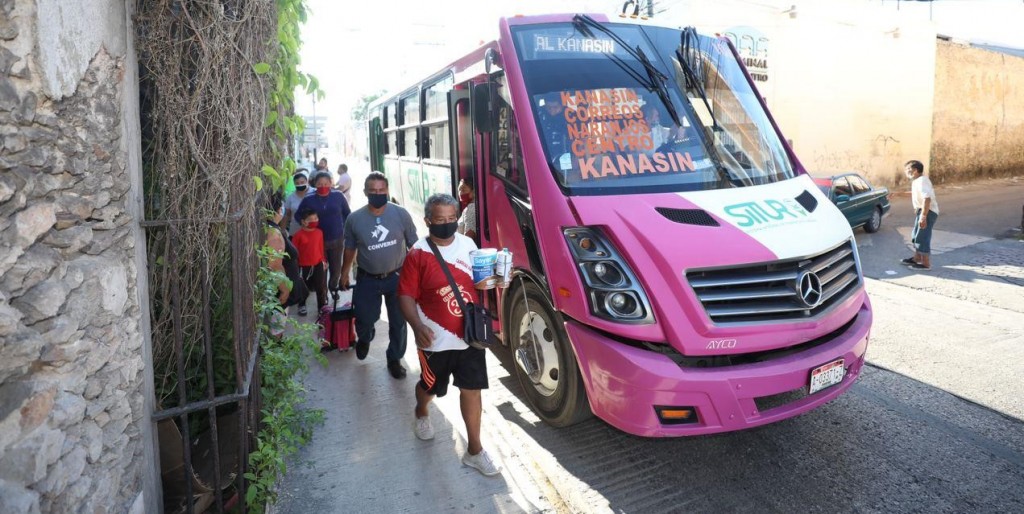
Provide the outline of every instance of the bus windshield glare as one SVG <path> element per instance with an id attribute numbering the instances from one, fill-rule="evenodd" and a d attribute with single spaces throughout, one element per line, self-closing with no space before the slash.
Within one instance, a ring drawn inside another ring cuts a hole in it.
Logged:
<path id="1" fill-rule="evenodd" d="M 736 59 L 724 41 L 704 36 L 693 37 L 686 62 L 679 63 L 680 30 L 617 24 L 602 24 L 609 33 L 580 29 L 572 22 L 514 27 L 513 34 L 547 162 L 562 187 L 571 195 L 621 194 L 718 189 L 771 183 L 794 177 L 794 169 L 783 146 Z"/>

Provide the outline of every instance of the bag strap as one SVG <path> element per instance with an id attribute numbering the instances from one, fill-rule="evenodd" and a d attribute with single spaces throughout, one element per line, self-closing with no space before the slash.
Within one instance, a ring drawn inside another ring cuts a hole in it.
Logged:
<path id="1" fill-rule="evenodd" d="M 447 278 L 449 284 L 463 313 L 467 313 L 467 308 L 462 296 L 461 291 L 455 281 L 448 267 L 448 263 L 442 257 L 439 250 L 433 241 L 428 235 L 427 241 L 442 270 Z"/>

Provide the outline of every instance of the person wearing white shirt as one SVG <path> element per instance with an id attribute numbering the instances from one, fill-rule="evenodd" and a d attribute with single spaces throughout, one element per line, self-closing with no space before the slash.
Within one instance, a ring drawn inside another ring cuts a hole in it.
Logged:
<path id="1" fill-rule="evenodd" d="M 346 198 L 346 199 L 351 205 L 351 199 L 350 192 L 352 184 L 352 179 L 348 172 L 348 168 L 346 164 L 340 164 L 337 169 L 337 175 L 335 183 L 335 188 L 342 192 Z"/>
<path id="2" fill-rule="evenodd" d="M 930 259 L 932 231 L 939 214 L 939 205 L 931 181 L 924 174 L 924 166 L 920 161 L 912 160 L 905 164 L 905 171 L 907 178 L 911 180 L 911 198 L 913 207 L 915 211 L 915 218 L 911 241 L 915 246 L 915 255 L 901 261 L 916 270 L 931 271 L 931 263 Z"/>

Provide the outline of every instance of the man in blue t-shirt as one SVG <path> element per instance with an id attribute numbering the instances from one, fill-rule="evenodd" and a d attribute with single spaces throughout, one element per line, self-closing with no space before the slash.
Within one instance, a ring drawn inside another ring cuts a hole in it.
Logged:
<path id="1" fill-rule="evenodd" d="M 324 246 L 329 268 L 328 288 L 333 291 L 338 290 L 342 269 L 342 260 L 344 248 L 344 230 L 345 222 L 351 211 L 347 201 L 342 193 L 332 188 L 332 180 L 329 174 L 324 171 L 314 175 L 313 182 L 317 193 L 305 197 L 299 205 L 298 211 L 309 209 L 317 213 L 319 220 L 318 228 L 324 233 Z"/>

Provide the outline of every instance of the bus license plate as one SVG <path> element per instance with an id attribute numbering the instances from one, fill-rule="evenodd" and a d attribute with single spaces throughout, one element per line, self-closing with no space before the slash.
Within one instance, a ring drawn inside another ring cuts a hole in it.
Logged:
<path id="1" fill-rule="evenodd" d="M 841 383 L 845 375 L 844 359 L 838 359 L 836 360 L 811 370 L 810 379 L 809 394 L 813 394 L 819 391 Z"/>

